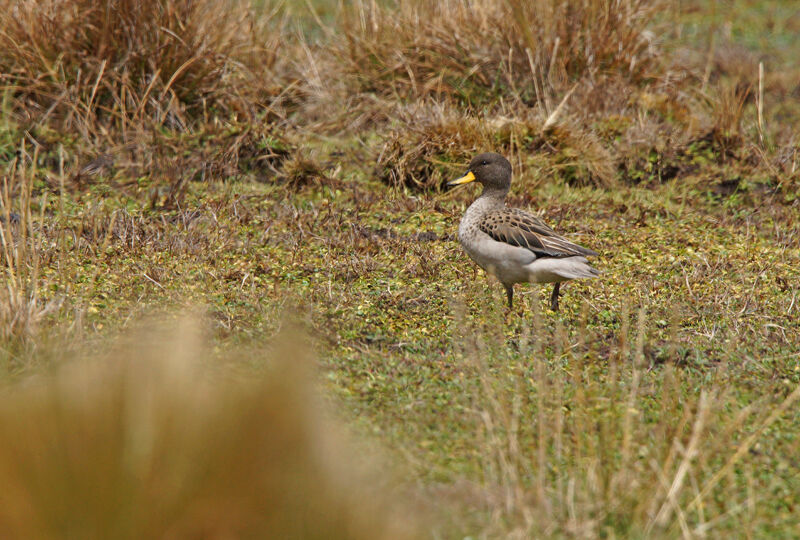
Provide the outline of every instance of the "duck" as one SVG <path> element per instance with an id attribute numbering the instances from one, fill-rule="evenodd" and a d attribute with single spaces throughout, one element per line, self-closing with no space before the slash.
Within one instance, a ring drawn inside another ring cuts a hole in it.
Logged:
<path id="1" fill-rule="evenodd" d="M 554 312 L 559 310 L 560 283 L 575 279 L 596 278 L 601 272 L 592 266 L 587 257 L 599 255 L 595 251 L 572 242 L 557 233 L 537 216 L 516 208 L 506 206 L 506 198 L 511 185 L 512 167 L 509 161 L 502 155 L 490 152 L 477 155 L 471 160 L 467 173 L 447 185 L 456 186 L 476 182 L 483 186 L 482 193 L 465 211 L 458 228 L 458 239 L 465 252 L 482 269 L 497 278 L 505 289 L 509 309 L 513 309 L 513 286 L 518 283 L 553 283 L 554 287 L 550 299 L 550 307 Z"/>

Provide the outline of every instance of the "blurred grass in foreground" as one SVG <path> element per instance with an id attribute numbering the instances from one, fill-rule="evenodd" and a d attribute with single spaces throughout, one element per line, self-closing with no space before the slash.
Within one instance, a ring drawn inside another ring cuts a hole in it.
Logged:
<path id="1" fill-rule="evenodd" d="M 384 488 L 386 477 L 367 475 L 366 459 L 343 441 L 322 410 L 313 386 L 310 359 L 290 336 L 257 360 L 251 351 L 212 365 L 208 344 L 201 337 L 204 330 L 196 321 L 183 320 L 178 323 L 159 321 L 116 342 L 106 353 L 77 355 L 53 371 L 3 389 L 0 401 L 0 534 L 4 539 L 63 538 L 341 538 L 412 538 L 410 524 L 389 513 Z M 245 363 L 263 362 L 258 375 L 240 368 Z"/>

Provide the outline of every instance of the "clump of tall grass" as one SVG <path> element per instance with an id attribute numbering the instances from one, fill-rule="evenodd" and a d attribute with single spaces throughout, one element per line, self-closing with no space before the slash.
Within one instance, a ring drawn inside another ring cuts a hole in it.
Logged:
<path id="1" fill-rule="evenodd" d="M 557 121 L 557 114 L 552 114 L 546 120 L 528 112 L 511 115 L 465 115 L 448 108 L 436 107 L 422 107 L 414 114 L 402 118 L 402 126 L 384 134 L 384 143 L 378 158 L 378 175 L 386 182 L 396 187 L 410 187 L 414 189 L 435 190 L 442 188 L 447 180 L 460 173 L 474 154 L 486 151 L 497 151 L 510 159 L 515 168 L 515 179 L 532 170 L 542 177 L 556 177 L 572 183 L 609 187 L 615 184 L 616 164 L 614 155 L 604 147 L 592 132 L 571 121 Z"/>
<path id="2" fill-rule="evenodd" d="M 148 120 L 159 126 L 184 128 L 196 118 L 206 119 L 211 115 L 253 118 L 267 105 L 285 97 L 283 83 L 275 71 L 281 61 L 282 33 L 266 31 L 270 25 L 277 24 L 273 11 L 256 12 L 250 3 L 237 0 L 65 0 L 0 0 L 0 71 L 2 75 L 2 89 L 14 96 L 16 113 L 24 125 L 57 120 L 59 127 L 76 130 L 86 136 L 97 138 L 105 134 L 110 125 L 124 130 Z"/>
<path id="3" fill-rule="evenodd" d="M 596 84 L 612 72 L 635 83 L 649 78 L 657 64 L 658 53 L 650 26 L 666 4 L 658 0 L 624 0 L 611 3 L 599 0 L 579 2 L 548 0 L 533 2 L 487 0 L 430 2 L 406 0 L 388 5 L 371 2 L 359 2 L 345 11 L 340 26 L 346 28 L 335 50 L 342 69 L 354 80 L 359 91 L 404 99 L 418 99 L 430 96 L 455 98 L 460 103 L 478 107 L 502 98 L 547 106 L 555 91 L 566 90 L 570 81 L 583 80 Z"/>
<path id="4" fill-rule="evenodd" d="M 112 345 L 75 358 L 57 370 L 5 389 L 0 399 L 0 433 L 5 442 L 0 449 L 0 530 L 5 538 L 365 538 L 411 538 L 413 526 L 390 515 L 379 481 L 364 474 L 363 459 L 358 460 L 326 418 L 315 395 L 309 360 L 294 340 L 275 345 L 267 355 L 242 352 L 214 359 L 201 337 L 201 323 L 160 321 Z"/>
<path id="5" fill-rule="evenodd" d="M 461 166 L 476 152 L 492 150 L 505 154 L 518 166 L 518 172 L 532 167 L 542 176 L 577 184 L 616 187 L 620 172 L 616 141 L 626 139 L 624 131 L 604 136 L 594 125 L 612 115 L 631 117 L 636 113 L 636 97 L 642 87 L 662 84 L 667 69 L 657 42 L 658 18 L 670 6 L 661 0 L 626 0 L 619 2 L 547 0 L 536 2 L 489 0 L 429 2 L 406 0 L 393 3 L 360 2 L 345 11 L 338 22 L 333 71 L 344 72 L 340 82 L 349 89 L 348 100 L 361 95 L 362 102 L 348 108 L 348 117 L 363 118 L 366 110 L 377 111 L 373 120 L 385 119 L 394 128 L 383 137 L 378 174 L 392 185 L 428 189 L 439 187 L 455 162 Z M 395 104 L 391 116 L 384 109 L 387 102 Z"/>

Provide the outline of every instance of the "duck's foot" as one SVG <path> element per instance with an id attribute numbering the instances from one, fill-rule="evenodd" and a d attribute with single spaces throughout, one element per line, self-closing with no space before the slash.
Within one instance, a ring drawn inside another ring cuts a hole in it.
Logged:
<path id="1" fill-rule="evenodd" d="M 513 310 L 513 285 L 508 285 L 504 284 L 504 287 L 506 291 L 509 311 Z"/>
<path id="2" fill-rule="evenodd" d="M 550 306 L 553 311 L 556 312 L 559 310 L 559 295 L 560 283 L 556 282 L 554 286 L 553 292 L 550 299 Z"/>

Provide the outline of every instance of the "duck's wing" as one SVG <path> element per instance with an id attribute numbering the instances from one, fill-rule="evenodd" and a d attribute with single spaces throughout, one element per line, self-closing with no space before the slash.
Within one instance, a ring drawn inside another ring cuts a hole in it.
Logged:
<path id="1" fill-rule="evenodd" d="M 484 215 L 479 224 L 480 230 L 499 242 L 528 249 L 540 257 L 566 257 L 578 255 L 585 256 L 593 256 L 598 254 L 594 251 L 571 242 L 556 233 L 538 217 L 517 209 L 504 208 L 490 212 Z"/>

